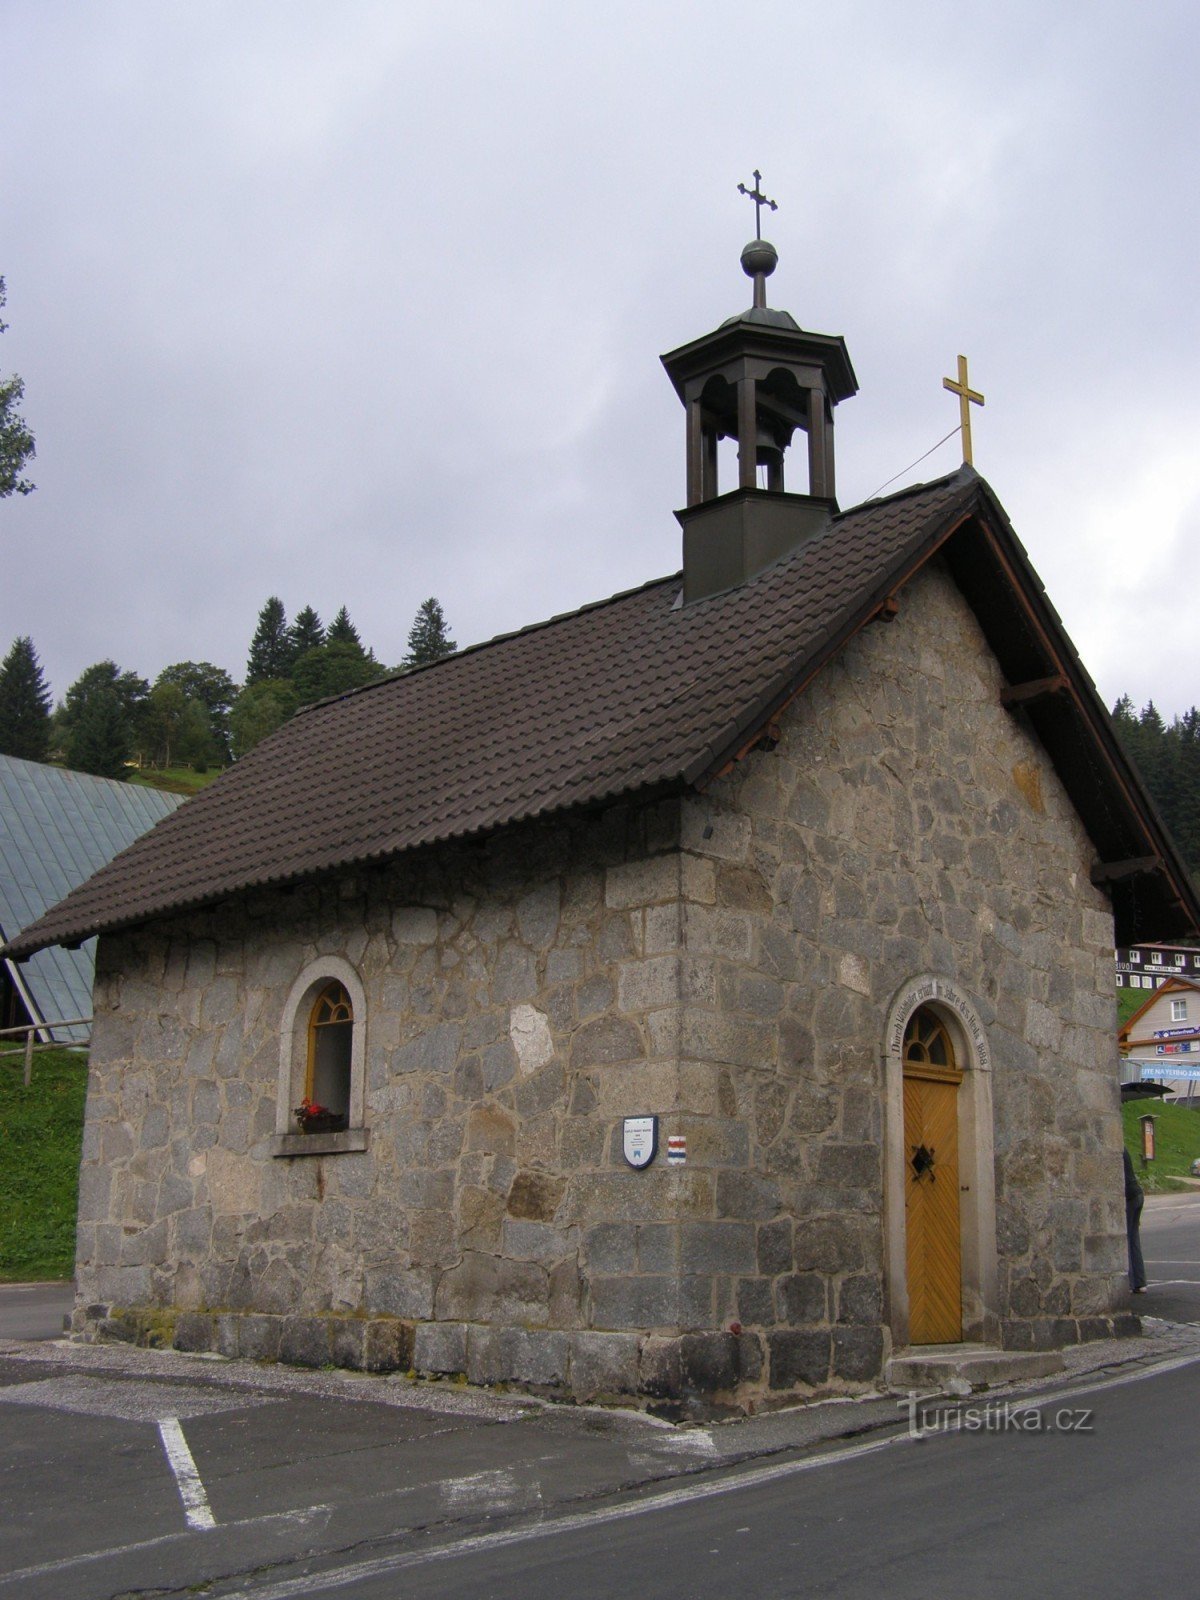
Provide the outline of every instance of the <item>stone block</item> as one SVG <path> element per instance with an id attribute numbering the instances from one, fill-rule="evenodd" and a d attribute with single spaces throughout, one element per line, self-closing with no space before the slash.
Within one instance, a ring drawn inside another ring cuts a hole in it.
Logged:
<path id="1" fill-rule="evenodd" d="M 792 1270 L 794 1262 L 793 1237 L 793 1223 L 788 1217 L 759 1226 L 757 1230 L 757 1273 L 767 1277 L 773 1277 Z"/>
<path id="2" fill-rule="evenodd" d="M 523 1132 L 528 1133 L 528 1125 L 540 1116 L 565 1109 L 566 1077 L 561 1063 L 552 1063 L 525 1081 L 518 1083 L 513 1093 L 513 1101 L 519 1119 L 524 1125 Z"/>
<path id="3" fill-rule="evenodd" d="M 1082 1264 L 1085 1271 L 1091 1273 L 1118 1273 L 1126 1266 L 1127 1244 L 1124 1237 L 1104 1234 L 1089 1234 L 1082 1239 Z"/>
<path id="4" fill-rule="evenodd" d="M 468 1252 L 460 1264 L 443 1274 L 437 1288 L 435 1313 L 438 1320 L 487 1323 L 544 1325 L 547 1320 L 549 1305 L 549 1285 L 546 1270 L 533 1263 L 513 1262 Z"/>
<path id="5" fill-rule="evenodd" d="M 398 944 L 424 946 L 433 944 L 437 937 L 437 912 L 430 908 L 409 906 L 396 910 L 392 917 L 392 935 Z"/>
<path id="6" fill-rule="evenodd" d="M 883 1319 L 882 1279 L 872 1275 L 852 1275 L 842 1280 L 837 1290 L 837 1322 L 845 1324 L 873 1325 L 881 1323 Z"/>
<path id="7" fill-rule="evenodd" d="M 682 1054 L 691 1059 L 717 1062 L 731 1066 L 757 1069 L 774 1068 L 777 1062 L 777 1039 L 774 1027 L 769 1021 L 727 1015 L 688 1007 L 683 1016 L 680 1036 Z"/>
<path id="8" fill-rule="evenodd" d="M 769 1382 L 771 1390 L 790 1390 L 801 1384 L 816 1388 L 828 1383 L 833 1341 L 828 1331 L 782 1330 L 767 1334 L 769 1358 Z"/>
<path id="9" fill-rule="evenodd" d="M 339 1317 L 329 1319 L 330 1358 L 335 1366 L 355 1370 L 365 1369 L 366 1322 L 356 1317 Z"/>
<path id="10" fill-rule="evenodd" d="M 738 1320 L 745 1325 L 756 1326 L 772 1326 L 775 1321 L 773 1286 L 770 1280 L 754 1277 L 740 1280 L 736 1288 L 736 1303 Z"/>
<path id="11" fill-rule="evenodd" d="M 204 1312 L 183 1312 L 176 1318 L 172 1344 L 175 1349 L 190 1353 L 200 1353 L 212 1351 L 216 1343 L 216 1333 L 215 1318 Z"/>
<path id="12" fill-rule="evenodd" d="M 502 1249 L 505 1256 L 513 1260 L 537 1262 L 549 1268 L 574 1251 L 565 1232 L 547 1223 L 509 1219 L 504 1222 L 502 1236 Z"/>
<path id="13" fill-rule="evenodd" d="M 570 1388 L 575 1400 L 583 1402 L 635 1393 L 639 1385 L 639 1358 L 638 1341 L 635 1335 L 580 1331 L 568 1335 Z"/>
<path id="14" fill-rule="evenodd" d="M 553 881 L 539 886 L 520 899 L 516 906 L 516 916 L 521 938 L 536 950 L 550 946 L 558 929 L 560 910 L 560 893 L 558 881 Z"/>
<path id="15" fill-rule="evenodd" d="M 214 1317 L 215 1327 L 213 1349 L 220 1355 L 229 1359 L 235 1359 L 242 1355 L 240 1347 L 240 1326 L 244 1318 L 238 1314 L 222 1313 Z"/>
<path id="16" fill-rule="evenodd" d="M 684 1390 L 705 1395 L 735 1389 L 741 1377 L 739 1339 L 730 1332 L 706 1332 L 684 1335 L 680 1342 L 681 1373 Z"/>
<path id="17" fill-rule="evenodd" d="M 577 1016 L 581 1021 L 609 1011 L 614 1002 L 615 988 L 611 977 L 606 973 L 593 976 L 579 985 L 575 992 L 575 1001 Z"/>
<path id="18" fill-rule="evenodd" d="M 416 1320 L 432 1317 L 433 1313 L 433 1272 L 425 1267 L 408 1270 L 398 1267 L 368 1268 L 364 1275 L 363 1303 L 369 1314 Z"/>
<path id="19" fill-rule="evenodd" d="M 683 802 L 682 811 L 681 843 L 684 851 L 725 861 L 743 861 L 748 853 L 751 837 L 751 818 L 739 812 L 722 810 L 707 799 Z"/>
<path id="20" fill-rule="evenodd" d="M 595 1277 L 591 1283 L 592 1322 L 600 1329 L 688 1329 L 711 1324 L 713 1312 L 712 1278 L 695 1276 L 683 1278 L 665 1275 L 643 1275 L 634 1277 Z"/>
<path id="21" fill-rule="evenodd" d="M 658 955 L 641 960 L 621 963 L 618 969 L 617 1001 L 619 1009 L 625 1013 L 639 1013 L 677 1004 L 679 999 L 679 959 L 672 955 Z"/>
<path id="22" fill-rule="evenodd" d="M 880 1191 L 882 1186 L 880 1147 L 874 1144 L 850 1144 L 833 1143 L 822 1146 L 818 1155 L 817 1175 L 820 1182 L 841 1187 Z"/>
<path id="23" fill-rule="evenodd" d="M 776 1309 L 778 1321 L 794 1328 L 800 1328 L 828 1322 L 828 1279 L 817 1271 L 787 1275 L 777 1280 L 775 1287 Z"/>
<path id="24" fill-rule="evenodd" d="M 321 1367 L 331 1362 L 332 1356 L 329 1321 L 325 1318 L 312 1316 L 288 1315 L 281 1319 L 279 1347 L 279 1359 L 285 1363 L 311 1367 Z"/>
<path id="25" fill-rule="evenodd" d="M 796 1224 L 793 1239 L 794 1259 L 797 1270 L 810 1270 L 829 1274 L 860 1271 L 864 1262 L 859 1228 L 853 1220 L 835 1216 L 826 1216 L 806 1219 Z"/>
<path id="26" fill-rule="evenodd" d="M 853 1382 L 869 1382 L 877 1378 L 882 1370 L 884 1350 L 882 1329 L 878 1326 L 835 1327 L 833 1338 L 833 1371 L 835 1376 Z"/>
<path id="27" fill-rule="evenodd" d="M 645 1050 L 641 1035 L 635 1024 L 628 1019 L 614 1016 L 600 1016 L 582 1025 L 574 1034 L 571 1045 L 571 1066 L 577 1069 L 588 1067 L 627 1063 L 644 1059 Z"/>
<path id="28" fill-rule="evenodd" d="M 782 1207 L 778 1186 L 774 1180 L 749 1171 L 727 1171 L 717 1173 L 716 1202 L 718 1217 L 750 1221 L 764 1221 L 775 1217 Z"/>
<path id="29" fill-rule="evenodd" d="M 642 1224 L 637 1229 L 637 1260 L 639 1269 L 645 1273 L 673 1273 L 679 1271 L 680 1259 L 680 1229 L 677 1224 L 667 1223 L 663 1224 Z"/>
<path id="30" fill-rule="evenodd" d="M 238 1340 L 238 1355 L 245 1359 L 264 1361 L 275 1361 L 281 1358 L 282 1322 L 279 1317 L 251 1313 L 239 1317 Z"/>
<path id="31" fill-rule="evenodd" d="M 755 1230 L 751 1224 L 735 1222 L 687 1222 L 680 1228 L 680 1260 L 683 1271 L 690 1273 L 720 1273 L 743 1275 L 754 1272 L 756 1264 Z"/>
<path id="32" fill-rule="evenodd" d="M 590 1271 L 597 1274 L 634 1273 L 637 1263 L 637 1227 L 631 1222 L 601 1223 L 586 1229 L 584 1234 L 583 1257 Z"/>
<path id="33" fill-rule="evenodd" d="M 467 1326 L 461 1323 L 431 1322 L 417 1325 L 415 1330 L 413 1364 L 417 1371 L 437 1375 L 465 1373 L 467 1369 Z"/>
<path id="34" fill-rule="evenodd" d="M 569 1359 L 568 1336 L 562 1332 L 502 1326 L 498 1327 L 472 1327 L 468 1330 L 467 1373 L 470 1382 L 480 1384 L 509 1383 L 558 1387 L 566 1385 Z"/>
<path id="35" fill-rule="evenodd" d="M 554 1046 L 547 1014 L 532 1005 L 522 1003 L 511 1007 L 509 1033 L 517 1056 L 520 1073 L 527 1076 L 537 1071 L 553 1059 Z"/>
<path id="36" fill-rule="evenodd" d="M 624 910 L 676 899 L 679 893 L 680 859 L 676 853 L 671 853 L 607 868 L 605 879 L 605 901 L 610 910 Z"/>
<path id="37" fill-rule="evenodd" d="M 747 912 L 768 917 L 773 909 L 773 900 L 769 889 L 761 874 L 755 866 L 722 864 L 718 869 L 716 879 L 716 903 L 723 908 Z"/>
<path id="38" fill-rule="evenodd" d="M 641 1342 L 639 1361 L 639 1386 L 642 1393 L 653 1399 L 675 1399 L 682 1392 L 682 1368 L 679 1338 L 665 1338 L 651 1336 Z"/>
<path id="39" fill-rule="evenodd" d="M 374 1372 L 405 1371 L 413 1367 L 414 1331 L 413 1324 L 389 1318 L 382 1318 L 365 1321 L 362 1354 L 362 1365 L 365 1370 Z"/>
<path id="40" fill-rule="evenodd" d="M 508 1194 L 507 1209 L 509 1216 L 517 1219 L 538 1222 L 551 1222 L 555 1217 L 567 1186 L 566 1179 L 557 1175 L 529 1169 L 517 1173 Z"/>
<path id="41" fill-rule="evenodd" d="M 683 897 L 687 900 L 703 904 L 714 904 L 716 900 L 716 868 L 713 861 L 690 853 L 684 853 L 681 857 L 681 887 Z"/>
<path id="42" fill-rule="evenodd" d="M 682 931 L 680 910 L 677 903 L 669 903 L 664 905 L 648 907 L 641 913 L 643 930 L 642 941 L 642 953 L 648 957 L 657 956 L 679 951 Z"/>

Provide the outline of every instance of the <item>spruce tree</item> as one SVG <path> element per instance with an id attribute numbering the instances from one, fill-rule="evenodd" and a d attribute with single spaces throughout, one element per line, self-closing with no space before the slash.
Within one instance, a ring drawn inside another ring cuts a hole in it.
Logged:
<path id="1" fill-rule="evenodd" d="M 106 660 L 88 667 L 68 690 L 60 713 L 67 765 L 102 776 L 121 777 L 138 744 L 146 742 L 146 713 L 150 685 L 133 671 L 122 671 L 112 660 Z"/>
<path id="2" fill-rule="evenodd" d="M 246 685 L 268 679 L 281 679 L 286 677 L 293 660 L 292 644 L 283 601 L 276 596 L 270 596 L 262 607 L 248 656 Z"/>
<path id="3" fill-rule="evenodd" d="M 0 667 L 0 754 L 41 762 L 46 760 L 49 748 L 52 701 L 31 637 L 23 636 L 16 639 Z"/>
<path id="4" fill-rule="evenodd" d="M 107 778 L 122 778 L 125 774 L 131 747 L 130 728 L 120 699 L 114 688 L 102 686 L 94 690 L 82 703 L 72 723 L 66 742 L 66 755 L 69 766 L 75 770 Z"/>
<path id="5" fill-rule="evenodd" d="M 454 653 L 458 647 L 449 637 L 446 621 L 439 601 L 433 596 L 424 601 L 418 609 L 408 639 L 408 651 L 402 665 L 409 668 L 429 664 Z"/>
<path id="6" fill-rule="evenodd" d="M 326 631 L 318 614 L 312 606 L 305 606 L 296 616 L 292 624 L 289 635 L 291 644 L 293 662 L 297 661 L 306 651 L 320 647 L 326 643 Z"/>
<path id="7" fill-rule="evenodd" d="M 356 646 L 359 650 L 363 650 L 361 639 L 349 616 L 347 608 L 343 605 L 329 626 L 324 643 L 329 644 L 350 644 Z"/>
<path id="8" fill-rule="evenodd" d="M 376 680 L 381 674 L 381 669 L 373 657 L 363 652 L 360 646 L 335 641 L 305 653 L 296 663 L 291 679 L 301 704 L 306 705 L 331 696 L 341 694 Z"/>

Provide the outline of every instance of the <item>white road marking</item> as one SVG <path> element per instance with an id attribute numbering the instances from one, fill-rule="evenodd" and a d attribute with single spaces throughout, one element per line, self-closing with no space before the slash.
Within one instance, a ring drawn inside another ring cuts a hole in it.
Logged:
<path id="1" fill-rule="evenodd" d="M 226 1600 L 294 1600 L 298 1597 L 330 1592 L 364 1580 L 394 1573 L 403 1569 L 556 1536 L 658 1512 L 851 1461 L 916 1442 L 928 1446 L 932 1439 L 903 1432 L 794 1461 L 751 1469 L 714 1482 L 693 1482 L 637 1500 L 554 1518 L 518 1528 L 467 1537 L 430 1549 L 405 1551 L 289 1579 L 274 1585 L 226 1591 Z M 1200 1352 L 1172 1358 L 1150 1367 L 1076 1388 L 1066 1384 L 1043 1395 L 1018 1398 L 1014 1409 L 1035 1409 L 1062 1397 L 1076 1397 L 1145 1380 L 1200 1362 Z M 932 1440 L 962 1437 L 958 1432 L 933 1434 Z"/>
<path id="2" fill-rule="evenodd" d="M 151 1549 L 163 1549 L 191 1540 L 191 1532 L 167 1534 L 119 1546 L 107 1547 L 0 1574 L 0 1589 L 25 1580 L 96 1563 L 100 1561 L 136 1555 Z M 296 1511 L 277 1513 L 221 1524 L 218 1531 L 223 1535 L 251 1528 L 264 1530 L 275 1525 L 293 1524 L 302 1527 L 322 1518 L 328 1519 L 331 1507 L 323 1504 Z"/>
<path id="3" fill-rule="evenodd" d="M 169 1462 L 176 1479 L 188 1526 L 194 1529 L 209 1529 L 215 1527 L 215 1519 L 208 1503 L 206 1493 L 178 1419 L 167 1417 L 159 1420 L 158 1429 Z"/>
<path id="4" fill-rule="evenodd" d="M 440 1486 L 441 1498 L 448 1508 L 461 1510 L 480 1505 L 494 1506 L 498 1509 L 512 1504 L 519 1495 L 512 1471 L 506 1468 L 485 1470 L 458 1478 L 443 1481 Z"/>

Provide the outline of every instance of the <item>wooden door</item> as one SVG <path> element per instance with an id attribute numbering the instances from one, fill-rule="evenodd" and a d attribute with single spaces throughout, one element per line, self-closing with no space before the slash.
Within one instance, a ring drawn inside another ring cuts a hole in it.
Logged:
<path id="1" fill-rule="evenodd" d="M 961 1257 L 958 1150 L 958 1087 L 962 1074 L 955 1069 L 949 1037 L 936 1017 L 923 1009 L 914 1014 L 906 1034 L 904 1066 L 905 1212 L 910 1344 L 959 1342 L 962 1334 Z"/>

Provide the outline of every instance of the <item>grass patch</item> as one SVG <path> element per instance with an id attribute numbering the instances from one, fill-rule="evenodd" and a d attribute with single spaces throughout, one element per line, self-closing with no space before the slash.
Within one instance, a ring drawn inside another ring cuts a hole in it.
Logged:
<path id="1" fill-rule="evenodd" d="M 65 1050 L 35 1052 L 31 1086 L 23 1087 L 22 1054 L 0 1056 L 0 1282 L 70 1278 L 74 1267 L 78 1178 L 87 1078 L 87 1054 Z"/>
<path id="2" fill-rule="evenodd" d="M 126 781 L 133 784 L 185 795 L 190 795 L 206 787 L 217 779 L 225 769 L 215 766 L 203 772 L 198 772 L 186 767 L 163 769 L 130 769 Z"/>
<path id="3" fill-rule="evenodd" d="M 1122 1107 L 1125 1141 L 1140 1181 L 1148 1192 L 1180 1192 L 1181 1186 L 1168 1181 L 1173 1176 L 1191 1177 L 1191 1163 L 1200 1157 L 1200 1110 L 1190 1110 L 1182 1105 L 1166 1103 L 1152 1097 L 1125 1102 Z M 1156 1159 L 1143 1168 L 1141 1157 L 1141 1137 L 1140 1116 L 1148 1112 L 1155 1115 Z"/>
<path id="4" fill-rule="evenodd" d="M 1142 989 L 1123 987 L 1117 990 L 1117 1001 L 1118 1027 L 1123 1026 L 1129 1019 L 1151 996 L 1150 992 Z"/>

